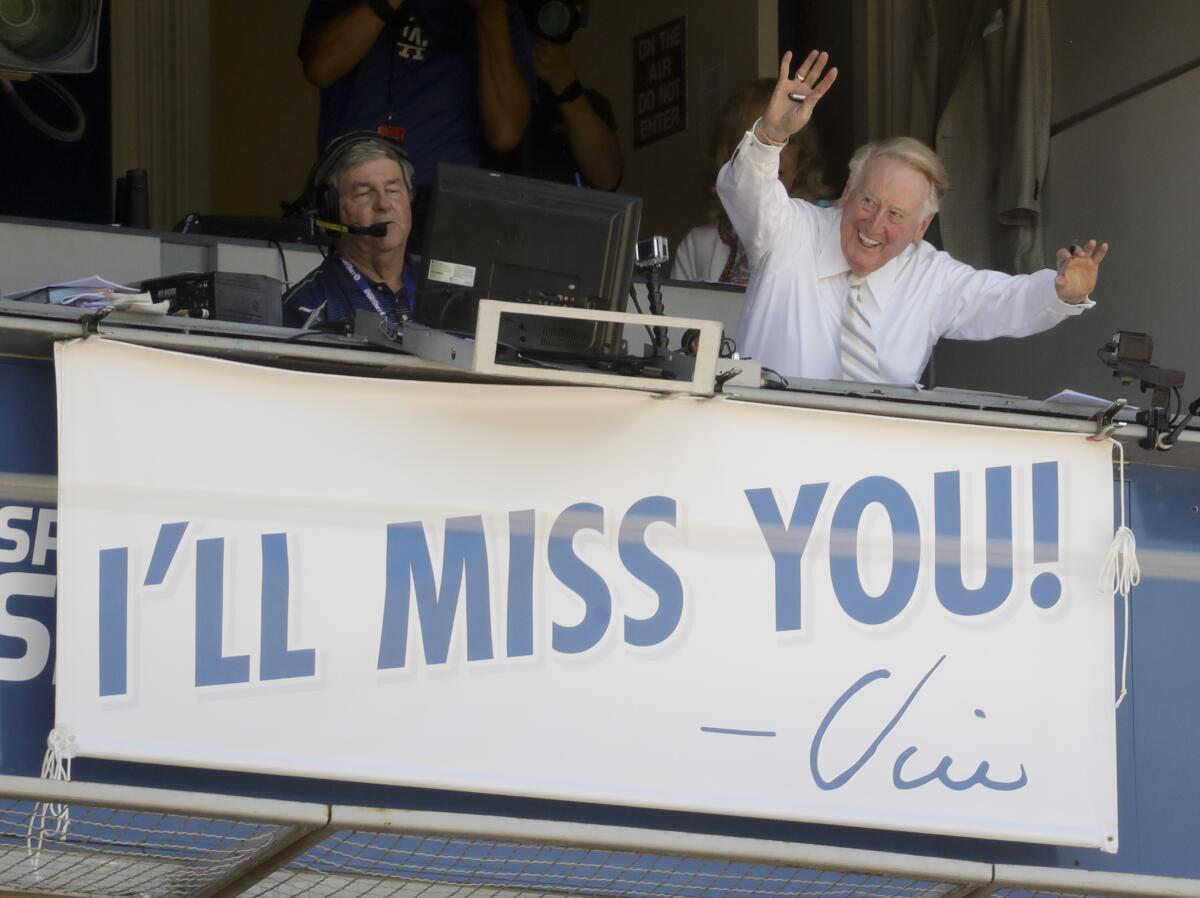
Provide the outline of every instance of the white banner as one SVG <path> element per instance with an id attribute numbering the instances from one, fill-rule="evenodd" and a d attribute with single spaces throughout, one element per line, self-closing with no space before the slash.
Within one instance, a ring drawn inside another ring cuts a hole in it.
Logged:
<path id="1" fill-rule="evenodd" d="M 1080 436 L 955 425 L 602 389 L 390 381 L 281 371 L 92 340 L 59 346 L 60 480 L 57 716 L 85 756 L 1117 849 L 1112 599 L 1096 587 L 1113 527 L 1110 449 Z"/>

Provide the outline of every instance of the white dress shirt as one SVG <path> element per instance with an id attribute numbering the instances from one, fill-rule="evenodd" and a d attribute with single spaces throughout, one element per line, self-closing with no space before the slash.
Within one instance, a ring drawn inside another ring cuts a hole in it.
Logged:
<path id="1" fill-rule="evenodd" d="M 737 339 L 738 351 L 783 374 L 815 379 L 841 379 L 840 341 L 844 311 L 849 293 L 849 267 L 840 245 L 841 208 L 822 208 L 788 197 L 777 175 L 779 148 L 767 146 L 748 133 L 718 176 L 718 193 L 737 233 L 742 236 L 752 271 Z M 862 289 L 863 310 L 874 332 L 882 381 L 910 385 L 918 380 L 939 337 L 982 340 L 1003 336 L 1020 337 L 1043 331 L 1095 304 L 1088 300 L 1074 306 L 1058 299 L 1054 285 L 1055 271 L 1047 269 L 1026 276 L 974 269 L 920 240 L 867 277 Z"/>

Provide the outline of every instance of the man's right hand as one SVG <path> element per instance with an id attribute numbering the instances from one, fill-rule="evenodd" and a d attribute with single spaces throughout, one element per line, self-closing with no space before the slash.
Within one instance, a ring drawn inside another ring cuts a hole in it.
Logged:
<path id="1" fill-rule="evenodd" d="M 833 85 L 837 76 L 837 67 L 829 69 L 822 79 L 822 74 L 828 62 L 828 52 L 812 50 L 797 69 L 795 78 L 789 77 L 792 57 L 791 51 L 786 52 L 781 61 L 778 80 L 760 123 L 761 136 L 771 143 L 778 144 L 784 143 L 808 123 L 817 104 Z M 805 100 L 799 101 L 790 98 L 788 94 L 800 94 L 805 96 Z"/>

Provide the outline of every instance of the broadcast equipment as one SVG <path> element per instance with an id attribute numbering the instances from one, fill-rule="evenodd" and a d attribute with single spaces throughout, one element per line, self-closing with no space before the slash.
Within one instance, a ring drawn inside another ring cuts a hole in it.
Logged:
<path id="1" fill-rule="evenodd" d="M 214 271 L 182 273 L 143 281 L 140 286 L 142 290 L 149 293 L 154 302 L 169 301 L 168 314 L 184 314 L 193 318 L 278 326 L 282 325 L 282 282 L 264 275 Z"/>
<path id="2" fill-rule="evenodd" d="M 101 0 L 61 0 L 54 2 L 39 0 L 11 0 L 0 5 L 0 69 L 19 72 L 73 74 L 91 72 L 96 64 Z"/>
<path id="3" fill-rule="evenodd" d="M 1169 449 L 1177 435 L 1187 423 L 1187 419 L 1171 437 L 1167 437 L 1173 426 L 1169 409 L 1173 391 L 1177 397 L 1185 379 L 1185 372 L 1163 368 L 1150 364 L 1153 350 L 1153 339 L 1145 333 L 1118 331 L 1111 340 L 1097 350 L 1097 355 L 1104 364 L 1113 369 L 1113 375 L 1127 385 L 1137 381 L 1142 392 L 1151 391 L 1150 407 L 1137 412 L 1136 421 L 1146 427 L 1148 433 L 1138 444 L 1144 448 Z M 1178 400 L 1182 412 L 1182 399 Z M 1193 408 L 1189 417 L 1196 412 Z"/>
<path id="4" fill-rule="evenodd" d="M 568 185 L 441 163 L 435 178 L 413 319 L 438 330 L 474 334 L 479 300 L 485 298 L 581 309 L 623 311 L 632 278 L 634 249 L 641 210 L 641 199 Z M 511 315 L 500 341 L 523 349 L 559 353 L 607 353 L 619 344 L 621 326 Z"/>
<path id="5" fill-rule="evenodd" d="M 65 142 L 78 141 L 86 129 L 84 113 L 76 99 L 48 74 L 78 74 L 90 72 L 96 67 L 101 9 L 101 0 L 59 0 L 53 3 L 42 0 L 7 0 L 0 4 L 0 86 L 18 111 L 30 124 L 49 137 Z M 31 80 L 39 84 L 58 97 L 69 109 L 74 123 L 69 129 L 60 129 L 49 124 L 33 111 L 19 94 L 13 82 Z"/>
<path id="6" fill-rule="evenodd" d="M 669 259 L 669 245 L 666 237 L 656 235 L 650 238 L 637 241 L 635 248 L 635 267 L 646 272 L 646 281 L 650 315 L 661 316 L 665 313 L 661 291 L 661 269 Z M 655 325 L 652 330 L 653 350 L 656 355 L 663 353 L 668 349 L 667 329 L 660 325 Z"/>
<path id="7" fill-rule="evenodd" d="M 635 264 L 637 268 L 642 269 L 658 267 L 669 261 L 669 243 L 666 237 L 656 235 L 649 238 L 637 241 L 635 248 Z"/>
<path id="8" fill-rule="evenodd" d="M 568 43 L 577 29 L 586 24 L 584 11 L 580 4 L 571 0 L 522 0 L 521 5 L 530 33 L 553 43 Z"/>

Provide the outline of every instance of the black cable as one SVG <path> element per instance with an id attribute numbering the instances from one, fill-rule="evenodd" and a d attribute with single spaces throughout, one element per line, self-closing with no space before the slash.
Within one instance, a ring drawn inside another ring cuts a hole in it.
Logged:
<path id="1" fill-rule="evenodd" d="M 267 242 L 274 246 L 277 250 L 281 263 L 285 290 L 292 286 L 289 276 L 285 254 L 280 242 L 277 240 L 271 240 Z"/>
<path id="2" fill-rule="evenodd" d="M 86 130 L 86 115 L 76 98 L 52 77 L 42 74 L 30 75 L 29 83 L 40 83 L 65 104 L 73 122 L 69 129 L 61 129 L 49 124 L 35 112 L 18 93 L 11 80 L 7 78 L 0 78 L 0 86 L 7 95 L 19 114 L 30 124 L 46 136 L 58 141 L 70 143 L 80 141 Z"/>

